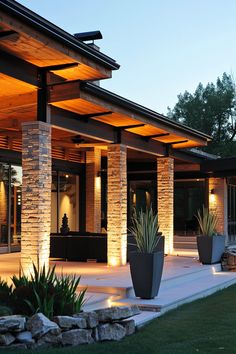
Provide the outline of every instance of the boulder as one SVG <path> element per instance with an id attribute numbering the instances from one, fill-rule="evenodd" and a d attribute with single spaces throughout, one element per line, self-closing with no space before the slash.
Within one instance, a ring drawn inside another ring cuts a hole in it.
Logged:
<path id="1" fill-rule="evenodd" d="M 6 333 L 4 334 L 0 334 L 0 345 L 7 346 L 11 344 L 15 341 L 15 337 L 10 333 Z"/>
<path id="2" fill-rule="evenodd" d="M 128 306 L 124 306 L 122 307 L 114 307 L 96 310 L 95 312 L 97 313 L 99 322 L 105 323 L 108 322 L 112 322 L 122 320 L 133 316 L 139 313 L 137 309 L 137 307 L 131 306 L 133 307 Z"/>
<path id="3" fill-rule="evenodd" d="M 24 317 L 15 315 L 11 315 L 13 316 L 8 316 L 0 317 L 0 333 L 5 333 L 9 331 L 14 332 L 19 332 L 24 330 L 25 328 L 26 319 Z"/>
<path id="4" fill-rule="evenodd" d="M 83 344 L 89 344 L 94 342 L 93 338 L 92 337 L 92 330 L 84 329 L 73 329 L 62 333 L 62 342 L 63 346 L 75 346 Z"/>
<path id="5" fill-rule="evenodd" d="M 87 328 L 95 328 L 98 324 L 98 314 L 94 311 L 90 311 L 92 312 L 86 312 L 77 314 L 72 317 L 79 318 L 85 319 Z"/>
<path id="6" fill-rule="evenodd" d="M 46 316 L 41 313 L 38 313 L 34 315 L 27 321 L 26 328 L 32 333 L 32 337 L 38 339 L 49 332 L 52 334 L 56 335 L 60 334 L 61 331 L 59 327 L 56 323 L 49 320 Z"/>
<path id="7" fill-rule="evenodd" d="M 47 333 L 38 340 L 37 343 L 36 347 L 57 347 L 61 345 L 62 341 L 62 336 L 61 334 L 57 335 L 55 334 Z"/>
<path id="8" fill-rule="evenodd" d="M 135 333 L 135 321 L 132 319 L 127 319 L 129 320 L 124 320 L 118 323 L 121 325 L 125 328 L 126 332 L 126 336 L 127 336 L 131 335 Z"/>
<path id="9" fill-rule="evenodd" d="M 25 349 L 28 349 L 27 345 L 23 343 L 14 343 L 8 346 L 2 346 L 0 347 L 1 351 L 1 353 L 4 353 L 5 351 L 10 352 L 8 351 L 13 351 Z"/>
<path id="10" fill-rule="evenodd" d="M 17 341 L 21 343 L 27 343 L 25 344 L 34 343 L 35 341 L 32 337 L 32 335 L 30 331 L 24 331 L 19 333 L 16 336 Z"/>
<path id="11" fill-rule="evenodd" d="M 102 324 L 98 326 L 98 337 L 99 341 L 112 341 L 110 340 L 118 341 L 122 339 L 126 334 L 126 329 L 121 325 L 117 323 L 111 323 L 113 324 L 105 323 L 107 324 Z"/>
<path id="12" fill-rule="evenodd" d="M 87 327 L 86 319 L 81 317 L 62 316 L 57 316 L 53 318 L 53 321 L 56 322 L 61 329 L 67 329 L 78 328 L 82 329 Z"/>

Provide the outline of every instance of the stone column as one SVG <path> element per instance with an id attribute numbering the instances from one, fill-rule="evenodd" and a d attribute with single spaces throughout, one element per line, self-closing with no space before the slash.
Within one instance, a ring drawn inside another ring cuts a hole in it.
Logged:
<path id="1" fill-rule="evenodd" d="M 125 265 L 127 260 L 127 150 L 126 146 L 119 144 L 111 144 L 108 148 L 107 161 L 108 159 L 108 192 L 107 209 L 108 231 L 108 265 L 113 266 L 118 266 Z"/>
<path id="2" fill-rule="evenodd" d="M 217 233 L 223 234 L 225 234 L 227 239 L 228 231 L 228 225 L 227 204 L 227 186 L 226 179 L 224 178 L 209 178 L 209 211 L 210 211 L 216 214 L 218 222 L 217 223 L 217 227 L 216 229 Z"/>
<path id="3" fill-rule="evenodd" d="M 38 268 L 42 268 L 45 264 L 46 270 L 49 265 L 50 235 L 51 211 L 51 125 L 38 121 L 33 122 L 27 122 L 22 124 L 22 166 L 23 170 L 22 191 L 22 210 L 21 231 L 22 235 L 21 240 L 21 263 L 22 271 L 27 275 L 31 272 L 33 262 Z"/>
<path id="4" fill-rule="evenodd" d="M 164 158 L 157 158 L 157 194 L 158 202 L 157 200 L 158 210 L 158 217 L 159 229 L 165 237 L 165 254 L 171 254 L 173 250 L 173 239 L 174 207 L 174 162 L 173 158 L 166 157 Z"/>
<path id="5" fill-rule="evenodd" d="M 101 149 L 95 148 L 91 151 L 86 152 L 86 231 L 100 233 L 101 231 L 101 178 L 100 174 L 101 168 Z"/>

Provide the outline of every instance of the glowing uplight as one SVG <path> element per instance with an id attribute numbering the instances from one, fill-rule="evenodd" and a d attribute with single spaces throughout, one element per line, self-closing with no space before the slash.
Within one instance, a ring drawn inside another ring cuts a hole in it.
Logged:
<path id="1" fill-rule="evenodd" d="M 111 266 L 119 266 L 120 264 L 119 260 L 115 257 L 114 256 L 110 256 L 110 258 L 108 255 L 108 265 Z"/>

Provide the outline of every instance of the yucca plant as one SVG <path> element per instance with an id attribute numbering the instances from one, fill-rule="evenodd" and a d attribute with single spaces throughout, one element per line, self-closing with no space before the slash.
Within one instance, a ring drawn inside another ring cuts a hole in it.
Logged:
<path id="1" fill-rule="evenodd" d="M 199 209 L 197 212 L 197 213 L 196 217 L 199 225 L 200 231 L 203 236 L 207 236 L 211 237 L 215 235 L 216 233 L 217 216 L 213 213 L 208 210 L 209 209 L 203 206 L 202 209 L 202 213 Z"/>
<path id="2" fill-rule="evenodd" d="M 146 212 L 141 211 L 137 213 L 135 208 L 133 212 L 132 222 L 132 226 L 129 230 L 135 238 L 137 246 L 138 252 L 143 253 L 153 253 L 155 250 L 161 237 L 158 233 L 159 228 L 157 214 L 153 210 L 151 206 L 150 208 L 146 208 Z"/>

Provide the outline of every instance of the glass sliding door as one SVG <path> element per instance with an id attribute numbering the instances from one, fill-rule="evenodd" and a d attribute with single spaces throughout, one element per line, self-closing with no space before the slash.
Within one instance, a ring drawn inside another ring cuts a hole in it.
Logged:
<path id="1" fill-rule="evenodd" d="M 202 208 L 203 205 L 207 205 L 206 200 L 206 189 L 204 180 L 189 180 L 187 181 L 175 181 L 174 196 L 174 231 L 176 235 L 188 236 L 192 236 L 197 234 L 198 230 L 198 225 L 197 221 L 196 216 L 197 211 Z"/>
<path id="2" fill-rule="evenodd" d="M 10 202 L 11 214 L 11 242 L 12 246 L 15 246 L 20 245 L 21 237 L 21 206 L 22 194 L 21 196 L 22 188 L 22 168 L 21 166 L 11 165 L 10 173 L 11 175 L 11 190 L 10 188 L 11 196 Z"/>
<path id="3" fill-rule="evenodd" d="M 20 250 L 21 230 L 21 198 L 22 176 L 22 168 L 19 166 L 0 162 L 0 252 L 5 253 L 5 252 L 18 251 Z"/>
<path id="4" fill-rule="evenodd" d="M 0 163 L 0 247 L 3 248 L 8 248 L 9 244 L 9 221 L 9 177 L 10 179 L 9 170 L 9 165 L 4 163 Z"/>
<path id="5" fill-rule="evenodd" d="M 59 227 L 61 227 L 63 215 L 66 214 L 68 218 L 68 224 L 71 231 L 79 231 L 79 176 L 72 174 L 61 172 L 60 171 L 59 178 Z"/>
<path id="6" fill-rule="evenodd" d="M 53 171 L 52 176 L 52 196 L 51 203 L 52 201 L 51 224 L 51 233 L 59 233 L 62 223 L 62 219 L 65 213 L 68 218 L 68 224 L 71 231 L 79 231 L 80 226 L 79 223 L 79 175 L 72 174 L 64 172 Z"/>

